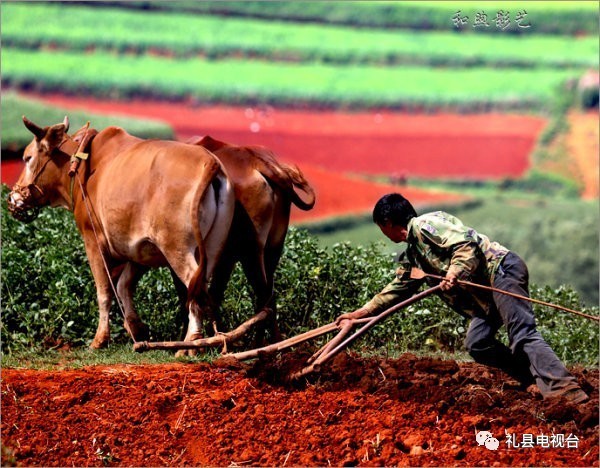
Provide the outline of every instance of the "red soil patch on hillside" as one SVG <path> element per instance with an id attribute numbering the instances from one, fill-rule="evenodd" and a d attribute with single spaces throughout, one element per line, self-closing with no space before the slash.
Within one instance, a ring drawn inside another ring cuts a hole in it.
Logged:
<path id="1" fill-rule="evenodd" d="M 521 115 L 489 114 L 466 115 L 446 114 L 427 115 L 386 112 L 364 112 L 308 111 L 276 109 L 269 107 L 254 108 L 223 106 L 207 107 L 194 106 L 181 103 L 153 102 L 147 100 L 109 101 L 84 97 L 57 95 L 37 95 L 39 99 L 65 108 L 164 120 L 174 128 L 178 138 L 183 140 L 196 135 L 210 135 L 219 139 L 240 144 L 260 144 L 271 148 L 285 160 L 301 164 L 310 164 L 334 171 L 370 174 L 394 174 L 423 177 L 498 178 L 520 176 L 529 168 L 529 155 L 546 121 L 538 117 Z"/>
<path id="2" fill-rule="evenodd" d="M 1 179 L 2 183 L 12 186 L 17 180 L 24 167 L 23 159 L 4 159 L 3 157 L 1 167 Z"/>
<path id="3" fill-rule="evenodd" d="M 568 116 L 569 130 L 566 143 L 572 161 L 578 169 L 583 187 L 582 197 L 585 199 L 594 199 L 599 197 L 599 180 L 600 168 L 599 159 L 600 151 L 599 147 L 600 129 L 599 113 L 596 111 L 587 113 L 571 112 Z"/>
<path id="4" fill-rule="evenodd" d="M 287 363 L 267 363 L 235 369 L 206 364 L 182 364 L 143 366 L 88 367 L 81 370 L 45 371 L 2 369 L 2 442 L 20 464 L 27 466 L 447 466 L 598 466 L 598 371 L 575 370 L 575 374 L 593 400 L 578 409 L 563 401 L 549 403 L 522 390 L 502 374 L 476 364 L 416 357 L 408 354 L 393 360 L 363 360 L 341 353 L 319 376 L 295 385 L 283 382 L 281 373 Z M 500 443 L 496 451 L 477 445 L 475 433 L 488 430 Z M 531 436 L 534 446 L 516 448 L 507 446 L 507 432 L 518 441 Z M 562 448 L 552 437 L 564 436 Z"/>
<path id="5" fill-rule="evenodd" d="M 309 211 L 302 211 L 296 208 L 292 210 L 292 222 L 316 221 L 330 217 L 343 215 L 347 216 L 364 214 L 371 211 L 380 197 L 386 193 L 399 192 L 412 201 L 417 208 L 434 204 L 443 204 L 464 201 L 466 197 L 439 191 L 425 190 L 408 186 L 401 186 L 371 182 L 357 177 L 345 176 L 341 174 L 305 164 L 300 167 L 305 176 L 315 190 L 316 200 L 314 208 Z"/>

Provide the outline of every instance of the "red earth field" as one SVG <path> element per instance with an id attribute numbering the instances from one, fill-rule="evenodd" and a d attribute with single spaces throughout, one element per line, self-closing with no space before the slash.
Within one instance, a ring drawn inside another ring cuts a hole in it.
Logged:
<path id="1" fill-rule="evenodd" d="M 299 165 L 315 189 L 318 198 L 315 208 L 309 212 L 292 211 L 292 222 L 313 221 L 329 217 L 369 212 L 380 196 L 391 191 L 401 191 L 418 206 L 433 203 L 451 203 L 463 199 L 455 195 L 368 181 L 351 175 L 383 175 L 388 178 L 400 180 L 412 177 L 455 177 L 479 179 L 521 176 L 529 168 L 529 155 L 545 123 L 544 119 L 532 116 L 493 114 L 471 115 L 439 114 L 426 115 L 385 112 L 348 113 L 331 111 L 307 111 L 275 109 L 270 107 L 203 107 L 190 104 L 165 102 L 100 100 L 93 98 L 46 94 L 33 97 L 67 109 L 80 109 L 90 112 L 164 120 L 173 127 L 179 140 L 208 134 L 219 139 L 241 144 L 259 144 L 272 148 L 284 161 Z M 10 184 L 9 177 L 14 169 L 3 165 L 3 181 Z"/>
<path id="2" fill-rule="evenodd" d="M 408 353 L 395 360 L 360 359 L 351 354 L 339 354 L 320 375 L 291 385 L 283 380 L 288 371 L 297 367 L 298 356 L 291 354 L 270 363 L 257 363 L 252 366 L 196 364 L 96 367 L 77 370 L 46 371 L 2 369 L 2 442 L 6 453 L 25 466 L 493 466 L 598 466 L 598 370 L 573 369 L 575 374 L 593 400 L 578 409 L 562 400 L 549 403 L 521 389 L 503 374 L 476 364 L 417 357 Z M 489 431 L 499 444 L 497 451 L 476 443 L 478 431 Z M 509 435 L 520 447 L 507 445 Z"/>
<path id="3" fill-rule="evenodd" d="M 567 139 L 567 146 L 572 157 L 572 162 L 578 169 L 582 180 L 583 190 L 582 197 L 586 199 L 597 199 L 599 196 L 600 158 L 599 160 L 600 148 L 599 140 L 600 136 L 600 124 L 598 112 L 581 113 L 577 112 L 572 112 L 568 116 L 568 120 L 570 129 Z"/>
<path id="4" fill-rule="evenodd" d="M 38 95 L 43 101 L 71 109 L 84 109 L 88 111 L 158 119 L 168 122 L 174 129 L 178 139 L 186 139 L 192 136 L 209 134 L 216 138 L 242 144 L 259 144 L 270 147 L 284 159 L 301 165 L 308 164 L 335 171 L 355 173 L 397 175 L 425 177 L 496 178 L 521 176 L 529 166 L 529 155 L 546 121 L 538 117 L 522 115 L 492 114 L 461 115 L 453 114 L 412 114 L 387 112 L 364 112 L 306 111 L 275 109 L 271 107 L 233 107 L 225 106 L 207 107 L 145 100 L 115 101 L 59 95 Z"/>

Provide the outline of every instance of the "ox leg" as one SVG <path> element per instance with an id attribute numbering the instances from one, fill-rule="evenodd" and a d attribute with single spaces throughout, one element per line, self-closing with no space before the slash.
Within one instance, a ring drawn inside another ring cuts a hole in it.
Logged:
<path id="1" fill-rule="evenodd" d="M 272 341 L 281 341 L 282 338 L 277 321 L 276 296 L 274 289 L 274 278 L 276 270 L 283 252 L 285 240 L 289 228 L 290 204 L 279 199 L 276 207 L 274 211 L 273 221 L 264 252 L 264 263 L 266 284 L 265 289 L 263 307 L 270 312 L 266 326 L 269 326 Z"/>
<path id="2" fill-rule="evenodd" d="M 211 314 L 211 307 L 208 305 L 210 302 L 208 294 L 205 292 L 198 297 L 188 297 L 188 321 L 187 332 L 184 338 L 184 341 L 193 341 L 203 337 L 202 328 L 203 330 L 203 318 Z M 195 349 L 191 349 L 187 350 L 180 350 L 176 353 L 176 357 L 186 356 L 184 355 L 193 356 L 197 355 L 198 351 Z"/>
<path id="3" fill-rule="evenodd" d="M 166 255 L 167 260 L 178 279 L 186 286 L 186 309 L 188 320 L 187 331 L 183 341 L 193 341 L 203 337 L 202 330 L 202 319 L 205 315 L 205 313 L 210 312 L 210 303 L 207 291 L 201 291 L 197 297 L 191 297 L 189 290 L 190 284 L 198 267 L 192 251 L 189 255 L 182 255 L 178 254 L 172 255 Z M 177 357 L 188 355 L 192 356 L 197 354 L 197 350 L 181 350 L 176 353 Z"/>
<path id="4" fill-rule="evenodd" d="M 232 247 L 225 250 L 214 270 L 209 289 L 210 298 L 214 306 L 213 321 L 213 325 L 216 331 L 223 332 L 224 328 L 223 321 L 219 312 L 218 311 L 223 301 L 226 288 L 236 262 L 236 257 L 231 253 L 234 247 Z"/>
<path id="5" fill-rule="evenodd" d="M 108 346 L 110 339 L 110 310 L 113 298 L 113 293 L 110 285 L 110 281 L 105 269 L 100 252 L 95 240 L 84 238 L 84 242 L 89 263 L 95 283 L 99 310 L 99 321 L 95 336 L 90 346 L 93 349 L 100 349 Z"/>
<path id="6" fill-rule="evenodd" d="M 135 341 L 145 341 L 149 339 L 149 327 L 141 320 L 134 307 L 133 298 L 136 286 L 141 278 L 148 269 L 129 261 L 125 266 L 119 278 L 117 285 L 117 292 L 123 305 L 125 317 L 124 318 L 125 322 L 124 325 Z"/>
<path id="7" fill-rule="evenodd" d="M 259 249 L 256 256 L 246 256 L 242 257 L 241 262 L 246 276 L 256 296 L 256 314 L 263 310 L 267 311 L 268 315 L 267 320 L 257 324 L 255 338 L 256 342 L 256 346 L 260 346 L 264 345 L 265 339 L 266 324 L 272 320 L 273 310 L 267 306 L 271 300 L 272 294 L 272 284 L 269 288 L 265 267 L 263 250 Z"/>
<path id="8" fill-rule="evenodd" d="M 269 317 L 268 325 L 271 335 L 271 339 L 275 342 L 280 341 L 282 338 L 277 319 L 276 300 L 276 294 L 274 288 L 274 276 L 283 251 L 283 241 L 280 246 L 267 249 L 265 254 L 266 286 L 266 291 L 268 291 L 268 298 L 266 298 L 265 308 L 271 311 Z"/>
<path id="9" fill-rule="evenodd" d="M 178 296 L 179 310 L 179 319 L 181 322 L 182 328 L 179 337 L 180 341 L 184 341 L 186 336 L 189 324 L 189 318 L 187 304 L 188 294 L 188 290 L 186 286 L 179 278 L 175 272 L 171 269 L 171 273 L 176 291 Z M 211 295 L 211 298 L 214 302 L 214 299 Z"/>
<path id="10" fill-rule="evenodd" d="M 186 305 L 187 297 L 187 289 L 186 285 L 182 282 L 174 271 L 170 269 L 171 274 L 178 297 L 179 307 L 179 319 L 182 325 L 182 329 L 180 333 L 180 340 L 183 340 L 186 334 L 189 322 L 187 309 Z"/>

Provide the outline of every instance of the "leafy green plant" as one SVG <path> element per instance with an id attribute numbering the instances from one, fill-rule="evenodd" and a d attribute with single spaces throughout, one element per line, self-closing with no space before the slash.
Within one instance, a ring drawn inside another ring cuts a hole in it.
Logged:
<path id="1" fill-rule="evenodd" d="M 93 336 L 97 321 L 95 290 L 79 237 L 69 211 L 45 209 L 34 223 L 25 225 L 13 220 L 7 212 L 6 204 L 2 203 L 3 260 L 1 294 L 3 308 L 1 330 L 4 354 L 18 353 L 28 348 L 41 349 L 68 344 L 72 346 L 87 345 Z M 342 242 L 330 248 L 320 248 L 317 238 L 306 231 L 292 228 L 287 239 L 284 253 L 276 277 L 277 305 L 282 332 L 290 336 L 330 322 L 340 313 L 353 310 L 368 300 L 392 279 L 394 270 L 393 255 L 383 253 L 381 245 L 357 246 Z M 428 298 L 396 314 L 365 337 L 357 346 L 366 350 L 407 351 L 434 351 L 460 349 L 466 327 L 465 319 L 449 309 L 437 298 Z M 584 319 L 541 310 L 539 314 L 540 327 L 558 353 L 567 363 L 597 364 L 598 329 Z M 176 294 L 165 270 L 155 270 L 145 277 L 137 293 L 138 312 L 150 325 L 153 340 L 178 340 L 181 326 L 177 311 Z M 253 315 L 253 300 L 248 283 L 238 267 L 232 276 L 221 312 L 229 329 Z M 569 287 L 539 290 L 533 287 L 532 295 L 540 299 L 582 309 L 578 295 Z M 113 309 L 113 342 L 128 343 L 118 311 Z M 582 308 L 591 313 L 598 313 L 597 308 Z M 6 187 L 1 195 L 6 198 Z"/>

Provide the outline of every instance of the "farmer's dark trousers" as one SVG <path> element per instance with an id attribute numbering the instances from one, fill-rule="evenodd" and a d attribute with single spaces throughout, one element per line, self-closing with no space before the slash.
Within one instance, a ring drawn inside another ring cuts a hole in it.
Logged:
<path id="1" fill-rule="evenodd" d="M 535 382 L 544 398 L 552 396 L 571 388 L 579 388 L 576 381 L 537 330 L 531 302 L 498 293 L 492 293 L 496 308 L 487 315 L 473 317 L 466 335 L 465 346 L 475 361 L 502 369 L 525 385 Z M 509 252 L 503 260 L 494 278 L 493 287 L 528 297 L 528 272 L 526 264 L 518 255 Z M 509 339 L 509 348 L 494 338 L 502 323 L 506 328 Z"/>

